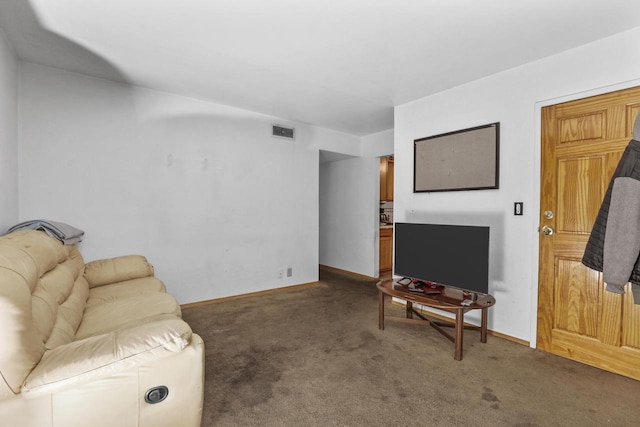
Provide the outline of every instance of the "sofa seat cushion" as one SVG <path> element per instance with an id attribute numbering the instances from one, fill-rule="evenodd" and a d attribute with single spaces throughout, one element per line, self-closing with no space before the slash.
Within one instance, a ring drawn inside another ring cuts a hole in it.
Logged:
<path id="1" fill-rule="evenodd" d="M 150 293 L 132 296 L 86 307 L 82 321 L 76 333 L 76 340 L 99 334 L 110 332 L 132 324 L 139 323 L 146 319 L 159 315 L 168 314 L 181 317 L 181 310 L 176 300 L 171 295 L 164 293 Z"/>
<path id="2" fill-rule="evenodd" d="M 116 374 L 122 370 L 134 368 L 146 361 L 153 360 L 179 352 L 189 345 L 192 333 L 188 324 L 172 315 L 165 315 L 152 318 L 120 330 L 94 336 L 67 344 L 46 352 L 41 361 L 27 378 L 22 390 L 25 397 L 36 397 L 43 394 L 51 393 L 93 380 Z"/>
<path id="3" fill-rule="evenodd" d="M 92 288 L 89 292 L 89 296 L 87 301 L 87 305 L 92 305 L 99 304 L 139 295 L 153 293 L 162 293 L 166 292 L 166 288 L 163 282 L 154 277 L 145 277 L 137 279 L 128 280 L 118 283 Z"/>

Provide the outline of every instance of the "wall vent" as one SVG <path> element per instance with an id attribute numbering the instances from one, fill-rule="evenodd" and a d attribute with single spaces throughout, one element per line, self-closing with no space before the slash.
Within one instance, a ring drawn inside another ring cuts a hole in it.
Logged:
<path id="1" fill-rule="evenodd" d="M 272 137 L 285 138 L 283 139 L 295 140 L 295 128 L 283 127 L 285 126 L 277 125 L 273 125 L 272 128 Z"/>

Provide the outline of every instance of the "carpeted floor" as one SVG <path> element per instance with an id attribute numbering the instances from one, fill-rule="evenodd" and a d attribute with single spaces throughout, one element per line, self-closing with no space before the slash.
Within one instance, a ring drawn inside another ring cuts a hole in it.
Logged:
<path id="1" fill-rule="evenodd" d="M 482 345 L 475 331 L 465 331 L 463 361 L 454 361 L 452 343 L 430 327 L 387 322 L 384 332 L 377 329 L 377 292 L 373 283 L 321 270 L 321 282 L 316 286 L 244 298 L 184 309 L 183 317 L 204 340 L 206 348 L 206 369 L 203 426 L 390 426 L 405 425 L 428 426 L 629 426 L 640 425 L 640 382 L 593 368 L 492 336 Z M 387 300 L 386 313 L 402 315 L 403 310 Z"/>

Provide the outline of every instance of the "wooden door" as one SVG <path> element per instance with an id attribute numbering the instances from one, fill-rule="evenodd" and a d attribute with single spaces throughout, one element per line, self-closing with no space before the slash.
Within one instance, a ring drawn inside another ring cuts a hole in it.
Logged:
<path id="1" fill-rule="evenodd" d="M 635 305 L 627 283 L 625 296 L 605 291 L 601 273 L 585 267 L 581 261 L 590 232 L 611 177 L 625 148 L 632 136 L 634 119 L 640 110 L 640 87 L 547 107 L 542 110 L 542 149 L 538 325 L 537 341 L 538 348 L 594 366 L 640 380 L 640 305 Z"/>

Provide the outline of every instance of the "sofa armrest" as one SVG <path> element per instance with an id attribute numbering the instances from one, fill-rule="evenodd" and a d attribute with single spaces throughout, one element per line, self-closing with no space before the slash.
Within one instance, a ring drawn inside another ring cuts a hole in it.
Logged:
<path id="1" fill-rule="evenodd" d="M 85 269 L 84 276 L 88 283 L 90 288 L 118 282 L 152 276 L 154 275 L 153 267 L 144 256 L 138 255 L 128 255 L 107 259 L 97 260 L 90 262 L 85 265 Z"/>
<path id="2" fill-rule="evenodd" d="M 181 351 L 190 344 L 192 332 L 188 324 L 172 315 L 156 316 L 143 324 L 72 342 L 46 352 L 40 362 L 25 380 L 21 391 L 24 397 L 32 398 L 53 393 L 108 376 Z"/>

